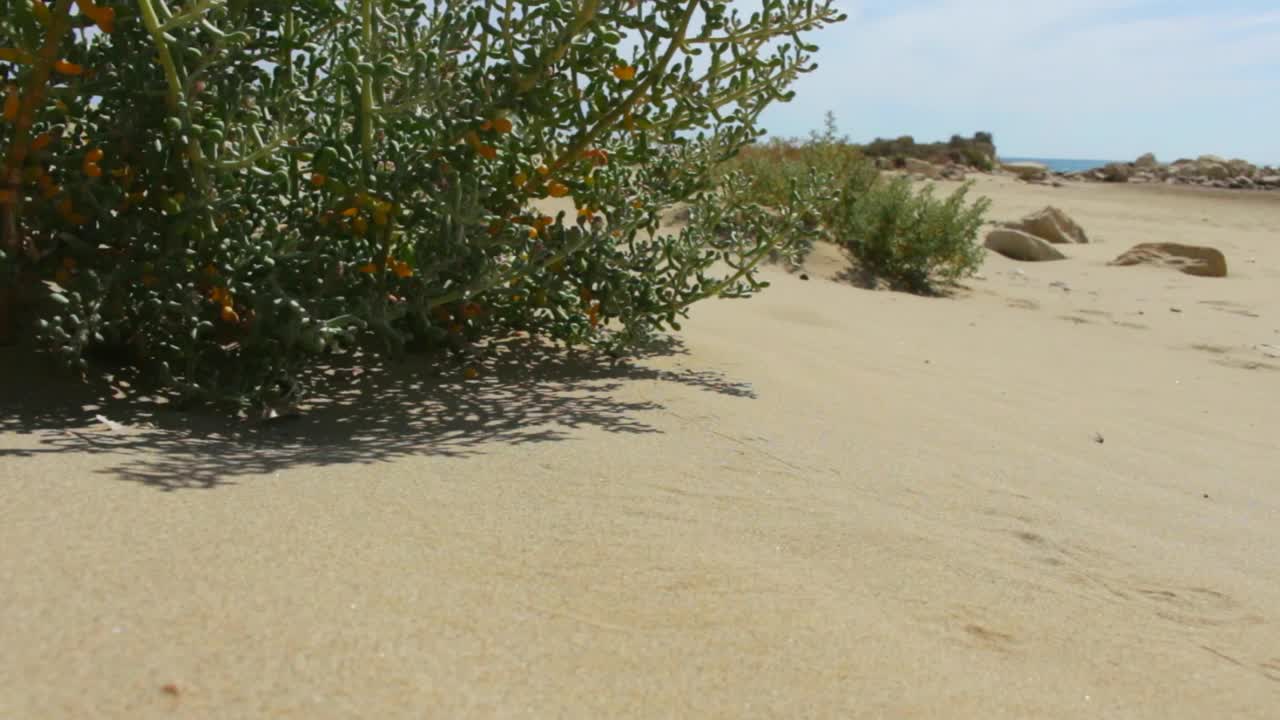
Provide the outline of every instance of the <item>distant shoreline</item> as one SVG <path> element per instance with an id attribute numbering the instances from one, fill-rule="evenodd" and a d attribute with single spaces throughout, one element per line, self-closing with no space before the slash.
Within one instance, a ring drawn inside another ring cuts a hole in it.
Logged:
<path id="1" fill-rule="evenodd" d="M 1034 162 L 1044 165 L 1052 172 L 1059 172 L 1063 173 L 1087 171 L 1101 168 L 1114 161 L 1107 160 L 1022 157 L 999 157 L 999 163 Z"/>

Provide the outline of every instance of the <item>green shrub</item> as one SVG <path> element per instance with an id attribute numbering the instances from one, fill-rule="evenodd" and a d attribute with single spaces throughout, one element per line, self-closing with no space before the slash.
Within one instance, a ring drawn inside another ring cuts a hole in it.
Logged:
<path id="1" fill-rule="evenodd" d="M 769 143 L 744 146 L 727 166 L 737 173 L 732 179 L 722 178 L 721 185 L 744 188 L 762 203 L 775 207 L 802 207 L 810 209 L 798 219 L 804 227 L 818 226 L 817 236 L 847 248 L 863 269 L 903 289 L 915 292 L 931 292 L 937 283 L 955 281 L 977 270 L 984 252 L 976 240 L 990 202 L 985 197 L 967 205 L 966 200 L 971 184 L 964 185 L 943 201 L 934 197 L 932 185 L 915 192 L 907 178 L 885 180 L 862 148 L 837 135 L 836 119 L 828 112 L 823 131 L 811 133 L 807 141 L 773 139 Z M 879 141 L 878 151 L 890 152 L 919 148 L 909 136 L 890 141 Z M 808 241 L 794 246 L 789 259 L 796 265 L 813 246 Z M 972 149 L 969 140 L 956 136 L 949 143 L 963 151 Z M 990 135 L 979 132 L 977 140 L 990 143 Z"/>
<path id="2" fill-rule="evenodd" d="M 16 296 L 37 293 L 33 305 L 22 308 L 42 347 L 68 367 L 86 369 L 88 354 L 109 349 L 189 397 L 263 398 L 292 383 L 320 355 L 359 347 L 439 349 L 523 330 L 568 343 L 622 350 L 677 322 L 691 303 L 712 296 L 745 296 L 760 288 L 754 271 L 762 259 L 804 242 L 803 209 L 761 214 L 747 195 L 716 190 L 711 168 L 758 135 L 757 117 L 813 66 L 805 34 L 842 19 L 828 0 L 765 0 L 759 12 L 743 18 L 727 0 L 608 2 L 361 0 L 328 2 L 5 0 L 0 18 L 0 165 L 0 252 L 0 333 L 8 327 Z M 659 212 L 679 201 L 703 209 L 679 235 L 657 235 Z M 534 204 L 548 197 L 570 205 L 553 217 Z M 720 260 L 734 269 L 724 276 L 708 275 Z"/>
<path id="3" fill-rule="evenodd" d="M 847 247 L 866 269 L 900 287 L 915 292 L 928 292 L 939 282 L 952 282 L 974 272 L 980 266 L 984 251 L 976 240 L 991 201 L 981 198 L 967 206 L 965 200 L 972 183 L 966 183 L 944 200 L 935 199 L 932 184 L 915 191 L 907 178 L 897 177 L 889 181 L 881 181 L 862 191 L 846 188 L 841 194 L 833 231 L 841 244 Z"/>

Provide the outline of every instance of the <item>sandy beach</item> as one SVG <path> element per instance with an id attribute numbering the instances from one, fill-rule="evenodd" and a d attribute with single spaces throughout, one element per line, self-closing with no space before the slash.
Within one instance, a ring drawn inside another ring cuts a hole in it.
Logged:
<path id="1" fill-rule="evenodd" d="M 809 262 L 809 280 L 770 268 L 771 288 L 752 300 L 703 302 L 668 346 L 613 368 L 515 345 L 484 364 L 479 380 L 430 376 L 419 363 L 357 371 L 340 367 L 304 418 L 268 427 L 235 427 L 44 380 L 33 362 L 0 352 L 0 718 L 557 718 L 1275 718 L 1280 710 L 1280 234 L 1280 193 L 1085 184 L 1053 188 L 984 175 L 974 192 L 992 197 L 991 220 L 1010 220 L 1052 204 L 1082 223 L 1095 243 L 1066 247 L 1067 261 L 1023 264 L 989 253 L 980 275 L 951 297 L 933 298 L 859 288 L 842 279 L 847 263 L 835 248 L 822 247 Z M 1137 242 L 1209 244 L 1227 254 L 1229 278 L 1199 278 L 1156 267 L 1105 264 Z"/>

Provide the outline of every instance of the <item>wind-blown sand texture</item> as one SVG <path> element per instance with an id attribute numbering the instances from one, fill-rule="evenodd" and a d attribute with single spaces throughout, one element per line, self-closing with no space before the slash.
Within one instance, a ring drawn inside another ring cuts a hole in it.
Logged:
<path id="1" fill-rule="evenodd" d="M 994 198 L 991 220 L 1013 220 L 1051 203 L 1080 221 L 1096 244 L 1062 247 L 1069 260 L 1031 265 L 989 255 L 980 277 L 948 299 L 863 290 L 839 280 L 844 260 L 826 247 L 810 263 L 811 281 L 770 269 L 774 287 L 755 299 L 701 304 L 673 346 L 611 369 L 516 347 L 487 362 L 477 382 L 413 370 L 334 370 L 334 384 L 303 419 L 266 428 L 232 428 L 118 400 L 81 408 L 78 390 L 60 390 L 5 350 L 0 455 L 0 718 L 646 717 L 1277 718 L 1280 708 L 1280 196 L 1083 184 L 1054 189 L 983 177 L 977 190 Z M 1160 268 L 1105 265 L 1133 244 L 1156 240 L 1212 245 L 1227 253 L 1230 278 L 1195 278 Z"/>

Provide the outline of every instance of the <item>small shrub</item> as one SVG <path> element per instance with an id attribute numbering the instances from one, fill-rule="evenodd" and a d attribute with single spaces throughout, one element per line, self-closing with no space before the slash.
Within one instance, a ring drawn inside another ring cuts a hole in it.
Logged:
<path id="1" fill-rule="evenodd" d="M 976 240 L 990 201 L 983 197 L 967 206 L 965 200 L 972 183 L 967 183 L 943 201 L 934 197 L 932 184 L 915 191 L 906 178 L 898 177 L 888 182 L 881 181 L 858 193 L 842 192 L 834 231 L 840 243 L 846 246 L 865 268 L 896 285 L 915 292 L 931 291 L 937 281 L 953 282 L 977 270 L 984 252 Z"/>
<path id="2" fill-rule="evenodd" d="M 931 185 L 915 192 L 906 177 L 885 181 L 865 150 L 873 149 L 891 154 L 929 147 L 916 145 L 910 137 L 879 141 L 864 149 L 837 135 L 836 119 L 828 112 L 823 131 L 811 133 L 807 142 L 774 140 L 764 144 L 746 145 L 726 167 L 735 172 L 720 178 L 721 185 L 742 189 L 759 202 L 774 207 L 803 207 L 809 213 L 798 220 L 804 228 L 818 225 L 817 235 L 808 235 L 788 257 L 797 264 L 812 247 L 809 237 L 819 237 L 846 247 L 864 269 L 905 290 L 928 293 L 937 282 L 951 282 L 977 270 L 984 252 L 975 240 L 990 202 L 984 197 L 970 204 L 965 200 L 972 185 L 967 183 L 943 201 L 934 197 Z M 950 145 L 961 149 L 952 152 L 982 151 L 956 135 Z M 890 155 L 900 159 L 908 155 Z"/>

